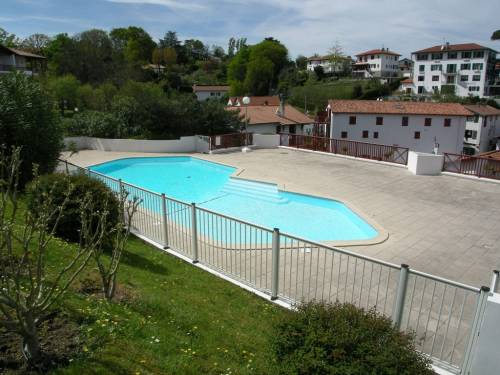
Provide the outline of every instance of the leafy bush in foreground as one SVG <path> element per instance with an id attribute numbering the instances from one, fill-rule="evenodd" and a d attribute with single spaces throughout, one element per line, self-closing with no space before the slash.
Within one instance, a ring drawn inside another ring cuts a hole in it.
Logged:
<path id="1" fill-rule="evenodd" d="M 92 196 L 93 204 L 96 211 L 101 211 L 106 208 L 109 212 L 106 218 L 106 225 L 110 232 L 119 221 L 119 202 L 111 190 L 102 182 L 84 175 L 73 175 L 69 176 L 62 174 L 57 173 L 53 174 L 40 176 L 36 182 L 29 185 L 27 190 L 28 194 L 28 209 L 35 211 L 49 196 L 52 205 L 54 209 L 58 206 L 62 205 L 66 195 L 68 200 L 59 222 L 56 228 L 56 235 L 66 240 L 73 242 L 79 242 L 80 238 L 80 234 L 78 230 L 81 226 L 81 202 L 88 193 Z M 105 247 L 111 246 L 110 239 L 105 239 L 103 243 Z M 65 193 L 71 188 L 69 195 Z"/>
<path id="2" fill-rule="evenodd" d="M 415 350 L 412 335 L 400 332 L 393 328 L 390 320 L 372 310 L 366 311 L 349 304 L 339 304 L 307 303 L 299 307 L 298 311 L 287 314 L 278 324 L 272 338 L 272 345 L 277 367 L 276 372 L 283 374 L 361 374 L 398 374 L 435 374 L 430 368 L 430 361 Z"/>

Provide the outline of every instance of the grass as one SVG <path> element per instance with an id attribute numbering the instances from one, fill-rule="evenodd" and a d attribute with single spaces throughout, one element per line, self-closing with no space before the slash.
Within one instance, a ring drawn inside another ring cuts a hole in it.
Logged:
<path id="1" fill-rule="evenodd" d="M 134 237 L 129 240 L 119 273 L 120 293 L 127 295 L 125 301 L 108 303 L 99 296 L 80 292 L 82 286 L 89 280 L 96 280 L 95 264 L 90 264 L 66 296 L 59 309 L 80 325 L 81 351 L 73 357 L 69 366 L 53 370 L 54 374 L 261 374 L 271 372 L 268 339 L 276 318 L 286 314 L 284 310 L 228 282 L 214 276 L 155 248 Z M 52 267 L 64 261 L 64 253 L 71 250 L 61 241 L 57 240 L 51 245 L 49 262 Z"/>
<path id="2" fill-rule="evenodd" d="M 291 104 L 300 108 L 305 109 L 305 103 L 307 98 L 307 109 L 310 111 L 325 110 L 329 99 L 352 99 L 353 89 L 355 85 L 360 85 L 364 88 L 369 81 L 367 80 L 363 80 L 341 79 L 342 80 L 327 82 L 322 82 L 303 86 L 299 86 L 292 88 L 289 100 Z"/>

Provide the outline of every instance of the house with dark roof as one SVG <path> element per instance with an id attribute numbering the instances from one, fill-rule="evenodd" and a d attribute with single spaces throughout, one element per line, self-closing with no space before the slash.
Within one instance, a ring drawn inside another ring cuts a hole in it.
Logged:
<path id="1" fill-rule="evenodd" d="M 388 48 L 383 48 L 379 49 L 375 49 L 360 53 L 356 55 L 357 59 L 355 63 L 352 66 L 352 75 L 356 78 L 380 78 L 384 80 L 389 80 L 398 76 L 399 72 L 399 60 L 400 54 L 389 50 Z"/>
<path id="2" fill-rule="evenodd" d="M 412 151 L 428 153 L 462 153 L 466 119 L 473 113 L 459 103 L 443 103 L 391 101 L 357 100 L 330 100 L 328 108 L 331 113 L 330 133 L 332 138 L 362 142 L 407 147 Z"/>
<path id="3" fill-rule="evenodd" d="M 495 67 L 497 51 L 475 43 L 452 44 L 446 43 L 413 52 L 412 57 L 414 64 L 413 73 L 414 93 L 421 95 L 431 95 L 436 92 L 447 94 L 453 94 L 464 97 L 469 96 L 477 96 L 482 97 L 490 95 L 495 85 Z"/>
<path id="4" fill-rule="evenodd" d="M 244 122 L 248 121 L 248 131 L 253 133 L 264 134 L 290 133 L 293 134 L 308 134 L 312 132 L 314 120 L 290 105 L 281 100 L 279 96 L 251 96 L 249 104 L 245 105 L 242 97 L 233 97 L 228 100 L 226 109 L 232 111 L 237 111 Z"/>
<path id="5" fill-rule="evenodd" d="M 0 45 L 0 74 L 15 71 L 22 71 L 28 75 L 37 74 L 45 69 L 46 65 L 46 57 L 21 50 Z"/>
<path id="6" fill-rule="evenodd" d="M 464 153 L 471 155 L 479 154 L 500 148 L 500 110 L 488 105 L 478 105 L 465 105 L 464 107 L 471 111 L 472 115 L 467 117 L 465 134 L 464 139 Z"/>

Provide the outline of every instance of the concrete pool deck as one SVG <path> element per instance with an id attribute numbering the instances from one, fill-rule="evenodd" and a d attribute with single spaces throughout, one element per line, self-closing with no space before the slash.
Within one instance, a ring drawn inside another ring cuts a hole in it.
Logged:
<path id="1" fill-rule="evenodd" d="M 318 195 L 341 200 L 359 210 L 363 216 L 375 221 L 390 234 L 386 242 L 374 245 L 350 247 L 351 250 L 397 264 L 408 263 L 412 268 L 476 286 L 489 285 L 492 270 L 500 267 L 500 184 L 458 178 L 450 176 L 415 176 L 402 168 L 285 149 L 269 149 L 243 153 L 239 152 L 213 155 L 191 154 L 202 159 L 228 164 L 240 168 L 239 177 L 275 183 L 281 189 L 307 194 Z M 87 166 L 124 157 L 174 155 L 165 154 L 110 152 L 85 150 L 70 156 L 67 160 L 81 166 Z"/>

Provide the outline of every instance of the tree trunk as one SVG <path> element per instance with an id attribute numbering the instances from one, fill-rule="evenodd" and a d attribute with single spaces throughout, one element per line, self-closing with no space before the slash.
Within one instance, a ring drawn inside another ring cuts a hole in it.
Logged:
<path id="1" fill-rule="evenodd" d="M 26 328 L 23 333 L 23 343 L 22 350 L 23 354 L 30 365 L 35 367 L 41 362 L 42 356 L 38 334 L 35 322 L 31 314 L 27 314 L 29 315 L 25 316 Z"/>

